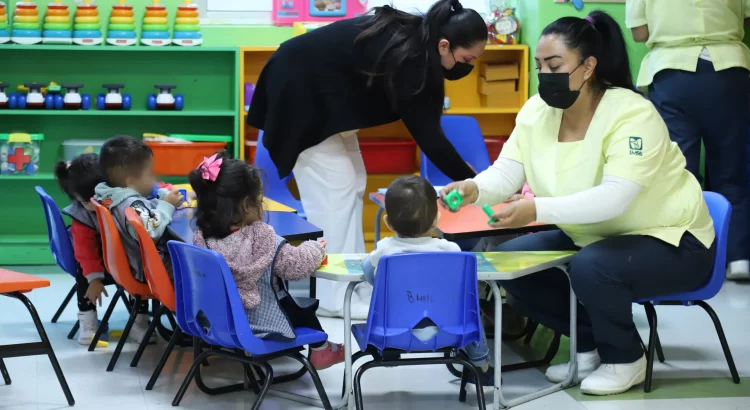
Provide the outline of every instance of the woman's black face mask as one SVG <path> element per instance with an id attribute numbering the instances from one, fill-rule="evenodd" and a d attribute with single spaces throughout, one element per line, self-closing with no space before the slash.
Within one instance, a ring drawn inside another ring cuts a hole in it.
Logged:
<path id="1" fill-rule="evenodd" d="M 583 63 L 580 63 L 574 70 L 569 73 L 539 73 L 538 78 L 539 82 L 538 89 L 540 97 L 551 107 L 561 109 L 566 109 L 571 107 L 575 102 L 580 94 L 580 90 L 586 82 L 584 81 L 578 90 L 570 90 L 569 76 L 576 71 Z"/>
<path id="2" fill-rule="evenodd" d="M 457 62 L 455 56 L 452 52 L 455 64 L 453 68 L 449 69 L 443 68 L 444 72 L 444 77 L 446 80 L 453 81 L 459 80 L 469 75 L 472 71 L 474 67 L 473 65 L 465 62 Z"/>

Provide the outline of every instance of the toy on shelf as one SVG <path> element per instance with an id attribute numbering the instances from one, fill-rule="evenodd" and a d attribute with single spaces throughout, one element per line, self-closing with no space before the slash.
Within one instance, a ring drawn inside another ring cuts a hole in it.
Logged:
<path id="1" fill-rule="evenodd" d="M 147 105 L 148 110 L 172 110 L 181 111 L 184 106 L 184 98 L 182 94 L 173 95 L 172 90 L 176 88 L 176 85 L 170 84 L 157 84 L 153 86 L 159 90 L 158 94 L 148 94 Z"/>
<path id="2" fill-rule="evenodd" d="M 365 14 L 367 10 L 366 6 L 368 2 L 360 0 L 274 0 L 273 7 L 273 16 L 274 24 L 278 26 L 291 26 L 296 22 L 331 22 L 342 19 L 354 17 Z"/>
<path id="3" fill-rule="evenodd" d="M 48 89 L 43 84 L 37 83 L 26 83 L 22 86 L 18 86 L 18 91 L 20 91 L 17 97 L 17 108 L 22 109 L 41 109 L 45 108 L 45 98 L 43 94 Z M 26 91 L 26 95 L 22 93 Z"/>
<path id="4" fill-rule="evenodd" d="M 124 84 L 104 84 L 101 86 L 109 91 L 105 94 L 98 94 L 96 103 L 98 110 L 130 110 L 132 101 L 130 94 L 121 94 L 120 89 L 125 88 Z"/>
<path id="5" fill-rule="evenodd" d="M 163 46 L 171 44 L 171 36 L 169 28 L 168 14 L 164 5 L 160 4 L 160 0 L 152 0 L 152 4 L 146 7 L 146 11 L 144 15 L 141 37 L 141 43 L 150 46 Z"/>
<path id="6" fill-rule="evenodd" d="M 15 109 L 17 106 L 17 95 L 13 93 L 8 94 L 7 95 L 5 91 L 10 85 L 4 82 L 0 82 L 0 109 Z"/>
<path id="7" fill-rule="evenodd" d="M 133 8 L 131 5 L 126 4 L 126 0 L 118 0 L 118 4 L 113 5 L 108 27 L 107 40 L 108 44 L 119 46 L 129 46 L 137 43 L 137 36 Z"/>
<path id="8" fill-rule="evenodd" d="M 89 110 L 91 103 L 90 94 L 80 94 L 79 89 L 83 88 L 85 84 L 77 83 L 67 83 L 61 85 L 66 91 L 63 100 L 63 109 L 70 110 Z"/>
<path id="9" fill-rule="evenodd" d="M 10 41 L 10 34 L 7 9 L 6 10 L 5 2 L 0 1 L 0 44 L 6 43 Z"/>
<path id="10" fill-rule="evenodd" d="M 21 1 L 16 4 L 13 21 L 11 36 L 11 41 L 17 44 L 30 45 L 42 42 L 42 33 L 38 15 L 38 10 L 35 2 L 29 2 Z"/>
<path id="11" fill-rule="evenodd" d="M 75 14 L 75 21 L 73 35 L 73 43 L 80 45 L 100 45 L 103 41 L 103 37 L 101 29 L 101 25 L 97 5 L 91 0 L 83 0 L 83 4 L 79 4 Z"/>
<path id="12" fill-rule="evenodd" d="M 47 88 L 44 96 L 45 102 L 45 108 L 49 110 L 58 110 L 63 109 L 63 104 L 62 87 L 55 82 L 51 82 Z"/>
<path id="13" fill-rule="evenodd" d="M 175 23 L 173 43 L 177 45 L 186 46 L 196 46 L 202 44 L 202 35 L 200 31 L 198 6 L 189 0 L 184 0 L 184 4 L 178 7 Z"/>
<path id="14" fill-rule="evenodd" d="M 56 0 L 48 5 L 46 15 L 44 20 L 43 43 L 64 44 L 72 44 L 72 24 L 70 18 L 70 13 L 68 9 L 68 5 L 62 3 L 62 0 Z"/>
<path id="15" fill-rule="evenodd" d="M 44 134 L 12 133 L 10 134 L 0 134 L 0 174 L 6 175 L 19 174 L 23 174 L 32 175 L 37 173 L 39 168 L 40 148 L 40 143 L 44 138 Z"/>
<path id="16" fill-rule="evenodd" d="M 495 8 L 488 19 L 488 42 L 494 44 L 517 44 L 520 42 L 518 36 L 520 28 L 520 23 L 515 14 L 515 9 L 511 8 L 506 8 L 502 10 Z"/>
<path id="17" fill-rule="evenodd" d="M 249 110 L 254 93 L 255 89 L 255 85 L 252 83 L 245 83 L 244 86 L 244 110 L 245 112 L 249 112 Z"/>

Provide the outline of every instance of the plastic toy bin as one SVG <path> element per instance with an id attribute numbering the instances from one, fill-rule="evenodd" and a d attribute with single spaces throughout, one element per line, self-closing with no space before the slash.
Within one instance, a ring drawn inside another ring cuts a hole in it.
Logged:
<path id="1" fill-rule="evenodd" d="M 361 152 L 366 170 L 369 174 L 406 174 L 413 173 L 416 168 L 416 144 L 412 139 L 392 138 L 360 138 L 359 143 Z"/>
<path id="2" fill-rule="evenodd" d="M 76 157 L 82 154 L 92 153 L 99 154 L 102 146 L 106 141 L 102 140 L 73 139 L 64 141 L 62 145 L 63 147 L 63 160 L 69 163 Z"/>
<path id="3" fill-rule="evenodd" d="M 187 142 L 170 142 L 144 141 L 152 149 L 154 156 L 154 171 L 157 175 L 168 176 L 186 176 L 191 171 L 196 168 L 205 157 L 209 157 L 218 151 L 226 148 L 227 143 L 231 142 L 232 137 L 228 136 L 216 136 L 182 135 L 171 134 L 170 137 L 182 138 Z"/>
<path id="4" fill-rule="evenodd" d="M 5 175 L 33 175 L 37 173 L 39 168 L 40 150 L 40 145 L 44 138 L 44 134 L 12 133 L 10 134 L 0 134 L 0 174 Z"/>
<path id="5" fill-rule="evenodd" d="M 488 151 L 490 162 L 494 163 L 499 157 L 505 142 L 507 142 L 508 138 L 504 136 L 502 137 L 494 137 L 485 139 L 485 143 Z"/>

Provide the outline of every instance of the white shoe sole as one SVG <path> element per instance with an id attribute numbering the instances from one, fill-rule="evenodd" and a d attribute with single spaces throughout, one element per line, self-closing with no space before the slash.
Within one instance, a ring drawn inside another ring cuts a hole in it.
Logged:
<path id="1" fill-rule="evenodd" d="M 646 369 L 644 368 L 632 378 L 626 386 L 621 387 L 614 389 L 606 390 L 585 388 L 581 385 L 581 390 L 584 394 L 600 396 L 613 395 L 623 393 L 631 389 L 631 388 L 644 382 L 645 380 Z"/>
<path id="2" fill-rule="evenodd" d="M 565 377 L 563 378 L 550 377 L 549 375 L 545 374 L 545 376 L 547 380 L 553 383 L 561 383 L 565 381 Z M 584 379 L 593 372 L 593 371 L 581 376 L 581 373 L 578 374 L 578 377 L 576 383 L 572 385 L 575 385 L 580 384 L 582 381 Z"/>
<path id="3" fill-rule="evenodd" d="M 746 281 L 750 280 L 750 273 L 744 272 L 727 272 L 726 277 L 726 279 L 736 281 Z"/>

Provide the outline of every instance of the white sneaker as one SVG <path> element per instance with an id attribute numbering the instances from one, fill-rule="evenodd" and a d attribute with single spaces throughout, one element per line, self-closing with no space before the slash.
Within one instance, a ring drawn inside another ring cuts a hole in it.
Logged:
<path id="1" fill-rule="evenodd" d="M 581 382 L 581 391 L 586 394 L 603 396 L 617 394 L 625 392 L 634 386 L 644 382 L 646 374 L 647 362 L 645 355 L 635 362 L 626 364 L 603 364 L 594 372 Z"/>
<path id="2" fill-rule="evenodd" d="M 730 280 L 750 280 L 750 260 L 737 260 L 729 263 L 726 272 L 726 278 Z"/>
<path id="3" fill-rule="evenodd" d="M 82 345 L 89 345 L 97 330 L 99 325 L 97 311 L 95 310 L 91 310 L 86 312 L 78 312 L 79 330 L 78 343 Z"/>
<path id="4" fill-rule="evenodd" d="M 134 342 L 140 344 L 144 337 L 148 329 L 149 325 L 149 316 L 146 312 L 141 314 L 138 314 L 128 336 L 129 340 Z M 156 332 L 153 332 L 148 340 L 148 344 L 152 344 L 156 343 Z"/>
<path id="5" fill-rule="evenodd" d="M 580 353 L 576 355 L 578 368 L 577 381 L 578 383 L 591 374 L 600 366 L 601 361 L 596 349 L 590 352 Z M 567 378 L 569 363 L 550 366 L 546 371 L 545 375 L 550 382 L 557 383 L 561 383 Z"/>

